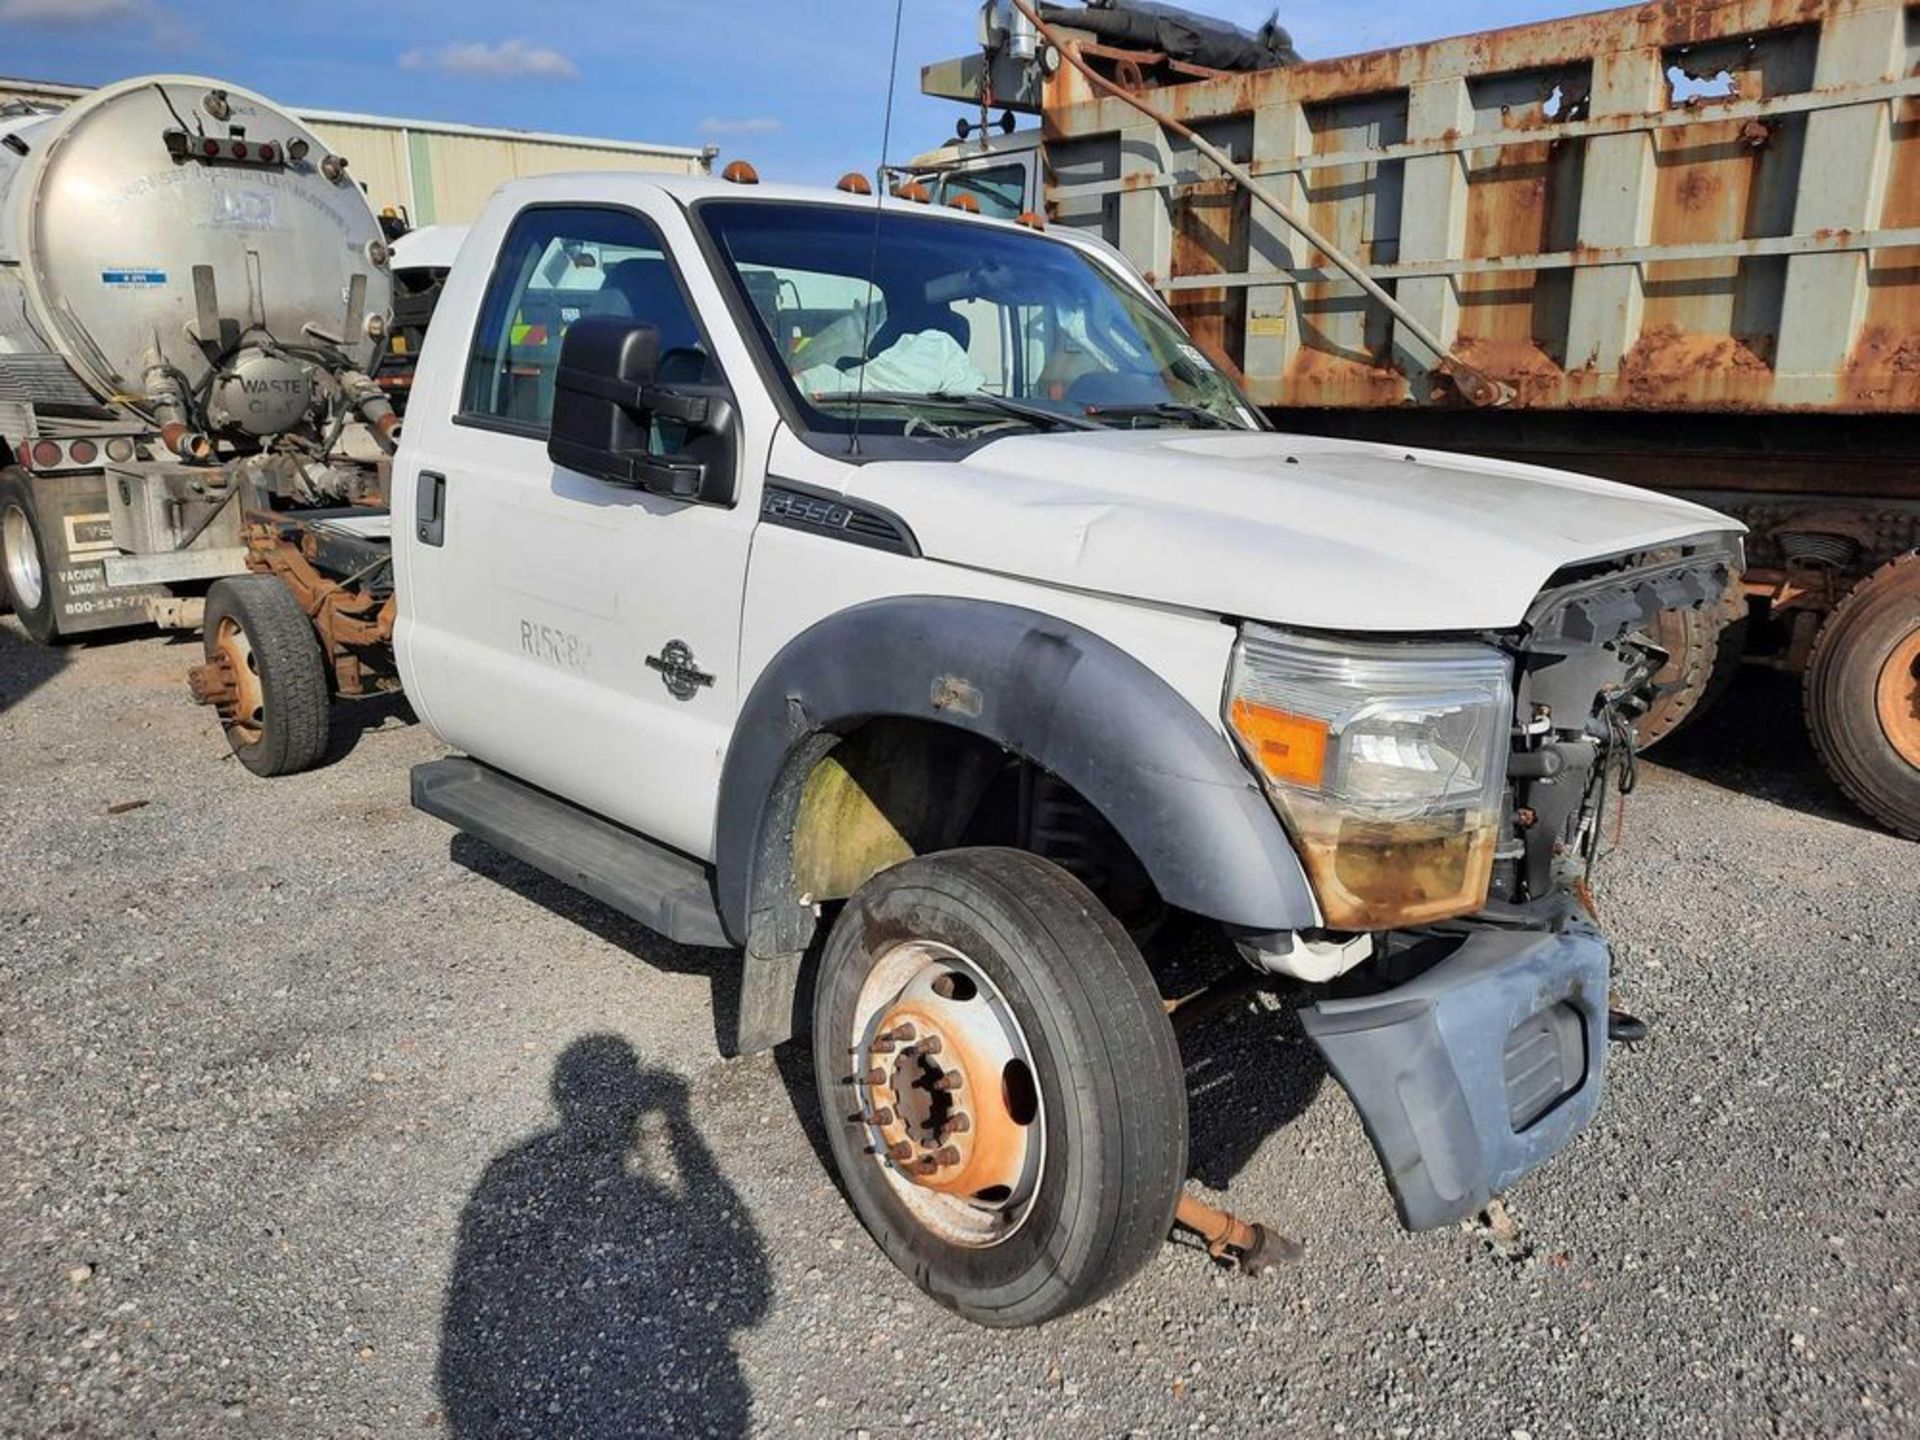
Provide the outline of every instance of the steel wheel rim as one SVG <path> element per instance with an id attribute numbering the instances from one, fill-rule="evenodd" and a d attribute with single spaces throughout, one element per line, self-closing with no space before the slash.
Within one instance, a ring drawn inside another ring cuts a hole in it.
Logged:
<path id="1" fill-rule="evenodd" d="M 231 616 L 223 616 L 216 629 L 214 646 L 216 655 L 231 676 L 233 696 L 219 706 L 222 721 L 243 745 L 256 743 L 264 732 L 266 713 L 264 689 L 259 673 L 258 662 L 244 628 Z"/>
<path id="2" fill-rule="evenodd" d="M 950 1244 L 981 1249 L 1003 1243 L 1018 1231 L 1032 1209 L 1045 1157 L 1045 1115 L 1031 1049 L 1005 997 L 984 972 L 956 949 L 935 942 L 915 939 L 892 947 L 875 962 L 857 998 L 849 1037 L 860 1109 L 850 1120 L 862 1131 L 868 1155 L 916 1222 Z M 952 1075 L 959 1080 L 949 1088 L 939 1082 Z"/>
<path id="3" fill-rule="evenodd" d="M 1881 727 L 1892 747 L 1910 765 L 1920 769 L 1920 626 L 1916 626 L 1890 653 L 1881 667 L 1876 688 L 1876 710 Z"/>
<path id="4" fill-rule="evenodd" d="M 44 578 L 37 546 L 30 522 L 23 509 L 17 505 L 9 505 L 5 511 L 4 522 L 0 524 L 0 537 L 4 543 L 7 578 L 13 593 L 26 610 L 38 609 L 44 594 Z"/>

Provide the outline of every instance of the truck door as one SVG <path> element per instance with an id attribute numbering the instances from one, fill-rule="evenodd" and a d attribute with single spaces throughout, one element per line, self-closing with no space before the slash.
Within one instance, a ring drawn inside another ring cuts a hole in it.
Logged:
<path id="1" fill-rule="evenodd" d="M 427 342 L 436 407 L 452 398 L 452 421 L 412 414 L 397 483 L 404 518 L 400 656 L 407 689 L 436 733 L 474 757 L 704 859 L 709 855 L 719 769 L 736 708 L 739 611 L 759 487 L 748 483 L 733 509 L 689 503 L 589 477 L 552 463 L 545 449 L 561 340 L 583 314 L 614 314 L 652 323 L 660 331 L 663 380 L 725 380 L 703 314 L 722 314 L 718 299 L 696 305 L 689 282 L 714 290 L 697 257 L 683 269 L 662 231 L 671 227 L 694 256 L 684 219 L 663 197 L 654 208 L 532 204 L 510 221 L 479 303 L 456 395 L 451 395 L 450 348 Z M 765 454 L 766 438 L 743 437 L 742 454 Z"/>

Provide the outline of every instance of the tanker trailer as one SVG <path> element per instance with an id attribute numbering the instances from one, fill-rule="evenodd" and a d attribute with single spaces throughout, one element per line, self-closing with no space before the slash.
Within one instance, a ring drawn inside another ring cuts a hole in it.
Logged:
<path id="1" fill-rule="evenodd" d="M 1734 515 L 1750 527 L 1742 588 L 1724 613 L 1667 612 L 1653 638 L 1668 654 L 1662 699 L 1638 726 L 1643 745 L 1671 732 L 1710 704 L 1742 659 L 1801 676 L 1807 726 L 1824 766 L 1853 803 L 1895 832 L 1920 840 L 1920 134 L 1920 13 L 1909 0 L 1667 0 L 1344 57 L 1299 61 L 1271 28 L 1252 34 L 1147 0 L 988 0 L 975 52 L 925 68 L 923 91 L 968 105 L 960 142 L 914 161 L 915 194 L 1011 218 L 1028 209 L 1113 242 L 1159 291 L 1210 362 L 1230 371 L 1280 429 L 1539 463 L 1667 491 Z M 1040 116 L 1039 129 L 996 136 L 987 106 Z"/>
<path id="2" fill-rule="evenodd" d="M 105 87 L 57 113 L 18 104 L 0 113 L 0 433 L 9 463 L 0 472 L 0 540 L 7 597 L 31 636 L 42 643 L 130 623 L 197 626 L 208 581 L 247 570 L 247 518 L 380 506 L 398 421 L 375 382 L 392 308 L 387 241 L 345 162 L 296 119 L 260 95 L 208 78 L 156 75 Z"/>

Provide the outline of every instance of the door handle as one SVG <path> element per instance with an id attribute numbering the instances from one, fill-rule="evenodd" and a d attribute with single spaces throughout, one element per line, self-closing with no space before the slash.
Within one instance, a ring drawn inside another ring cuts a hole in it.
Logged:
<path id="1" fill-rule="evenodd" d="M 445 519 L 446 477 L 440 473 L 423 470 L 418 473 L 416 493 L 416 536 L 422 544 L 439 547 L 445 544 Z"/>

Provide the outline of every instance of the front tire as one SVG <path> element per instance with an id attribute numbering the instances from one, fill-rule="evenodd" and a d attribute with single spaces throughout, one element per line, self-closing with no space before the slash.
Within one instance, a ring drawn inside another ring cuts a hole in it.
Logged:
<path id="1" fill-rule="evenodd" d="M 1187 1115 L 1183 1069 L 1163 1004 L 1139 953 L 1117 921 L 1066 870 L 1026 852 L 981 847 L 913 859 L 874 876 L 849 899 L 826 944 L 813 1001 L 815 1077 L 832 1153 L 857 1214 L 888 1256 L 932 1297 L 975 1323 L 1003 1327 L 1037 1324 L 1087 1305 L 1127 1281 L 1167 1238 L 1187 1165 Z"/>
<path id="2" fill-rule="evenodd" d="M 55 645 L 62 639 L 53 599 L 50 564 L 38 514 L 25 473 L 15 466 L 0 470 L 0 569 L 8 602 L 33 640 L 42 645 Z"/>
<path id="3" fill-rule="evenodd" d="M 203 640 L 208 678 L 203 687 L 215 704 L 233 752 L 249 771 L 264 778 L 312 769 L 326 754 L 331 704 L 322 654 L 312 623 L 283 583 L 270 575 L 250 575 L 221 579 L 208 593 Z"/>
<path id="4" fill-rule="evenodd" d="M 1920 841 L 1920 552 L 1895 559 L 1859 582 L 1825 622 L 1816 638 L 1805 680 L 1804 701 L 1807 721 L 1817 751 L 1833 779 L 1855 804 L 1900 836 Z"/>

